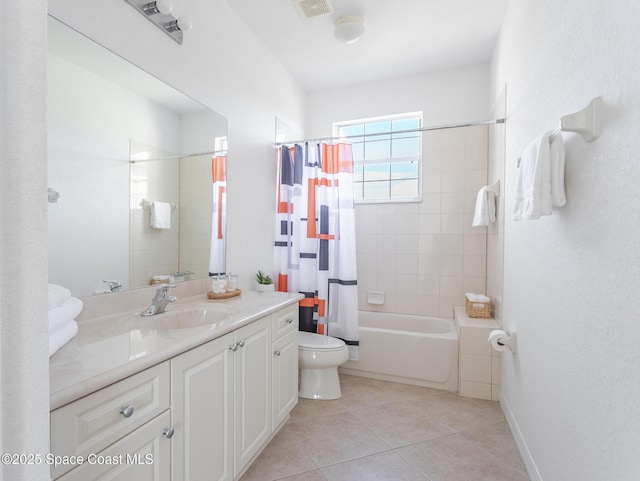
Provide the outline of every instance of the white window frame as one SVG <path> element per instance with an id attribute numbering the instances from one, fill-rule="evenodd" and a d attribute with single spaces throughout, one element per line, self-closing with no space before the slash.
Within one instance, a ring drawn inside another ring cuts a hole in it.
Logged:
<path id="1" fill-rule="evenodd" d="M 356 161 L 355 164 L 366 165 L 370 165 L 379 163 L 384 164 L 389 164 L 399 162 L 415 161 L 418 163 L 417 184 L 417 192 L 415 197 L 388 198 L 386 199 L 355 199 L 354 202 L 358 204 L 391 203 L 413 203 L 422 201 L 422 136 L 419 134 L 419 153 L 415 156 L 394 159 L 386 158 L 366 161 Z M 419 128 L 423 127 L 423 112 L 413 112 L 352 120 L 335 122 L 333 124 L 333 137 L 340 138 L 340 127 L 377 123 L 381 122 L 408 119 L 419 119 Z M 345 138 L 345 141 L 352 142 L 354 138 Z M 367 142 L 367 137 L 364 135 L 364 142 Z M 356 136 L 355 141 L 359 140 Z"/>

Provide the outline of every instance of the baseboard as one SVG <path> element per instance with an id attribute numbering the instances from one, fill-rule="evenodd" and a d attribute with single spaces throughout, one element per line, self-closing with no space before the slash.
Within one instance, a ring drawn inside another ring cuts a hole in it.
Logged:
<path id="1" fill-rule="evenodd" d="M 515 441 L 526 469 L 528 475 L 531 481 L 543 481 L 534 460 L 516 421 L 512 411 L 508 403 L 501 394 L 499 401 L 502 409 L 511 431 L 513 437 Z"/>

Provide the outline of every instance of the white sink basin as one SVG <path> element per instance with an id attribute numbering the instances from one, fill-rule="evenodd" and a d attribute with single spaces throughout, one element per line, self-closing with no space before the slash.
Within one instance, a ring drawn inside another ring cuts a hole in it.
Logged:
<path id="1" fill-rule="evenodd" d="M 121 322 L 130 323 L 134 323 L 137 327 L 156 330 L 166 330 L 187 329 L 211 325 L 215 324 L 228 318 L 237 312 L 236 308 L 224 305 L 208 304 L 192 304 L 194 305 L 174 306 L 170 305 L 167 312 L 147 317 L 142 316 L 138 313 L 130 315 L 122 319 Z"/>

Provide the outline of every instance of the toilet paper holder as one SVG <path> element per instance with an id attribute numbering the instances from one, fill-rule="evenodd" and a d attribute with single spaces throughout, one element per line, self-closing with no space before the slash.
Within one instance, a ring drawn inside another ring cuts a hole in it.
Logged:
<path id="1" fill-rule="evenodd" d="M 514 332 L 509 335 L 505 331 L 497 329 L 498 330 L 492 330 L 489 334 L 488 340 L 494 350 L 502 352 L 509 350 L 513 353 L 517 353 L 517 336 L 515 332 Z"/>

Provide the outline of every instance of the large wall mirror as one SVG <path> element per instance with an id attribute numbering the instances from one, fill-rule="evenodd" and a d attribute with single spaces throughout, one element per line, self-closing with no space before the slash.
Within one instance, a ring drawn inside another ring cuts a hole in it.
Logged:
<path id="1" fill-rule="evenodd" d="M 226 119 L 138 68 L 55 19 L 49 16 L 48 94 L 49 282 L 67 287 L 78 297 L 110 292 L 114 287 L 103 281 L 116 281 L 124 289 L 147 286 L 158 282 L 187 280 L 225 271 L 226 163 Z"/>

